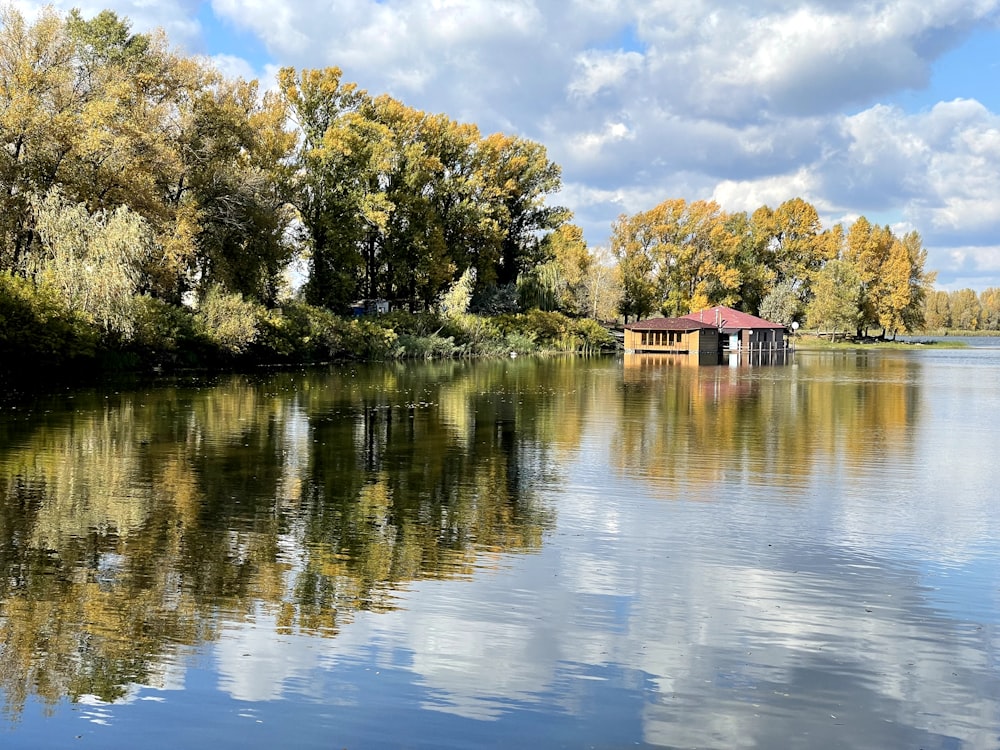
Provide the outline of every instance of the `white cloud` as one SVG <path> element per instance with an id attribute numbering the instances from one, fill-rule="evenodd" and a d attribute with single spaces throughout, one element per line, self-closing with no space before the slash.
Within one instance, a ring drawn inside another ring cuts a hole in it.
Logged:
<path id="1" fill-rule="evenodd" d="M 619 51 L 611 53 L 599 51 L 586 51 L 577 57 L 578 74 L 569 84 L 568 89 L 571 96 L 587 98 L 593 97 L 603 90 L 616 88 L 625 77 L 640 70 L 643 62 L 643 57 L 640 53 Z"/>

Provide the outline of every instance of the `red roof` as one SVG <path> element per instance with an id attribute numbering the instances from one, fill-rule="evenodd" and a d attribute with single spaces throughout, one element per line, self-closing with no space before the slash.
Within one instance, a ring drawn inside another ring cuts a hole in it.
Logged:
<path id="1" fill-rule="evenodd" d="M 710 324 L 724 330 L 755 329 L 785 329 L 784 325 L 776 323 L 742 312 L 723 306 L 717 306 L 692 313 L 683 317 L 691 320 Z"/>
<path id="2" fill-rule="evenodd" d="M 680 331 L 684 332 L 702 329 L 715 329 L 714 323 L 704 323 L 688 317 L 682 317 L 680 318 L 651 318 L 624 326 L 628 330 Z"/>

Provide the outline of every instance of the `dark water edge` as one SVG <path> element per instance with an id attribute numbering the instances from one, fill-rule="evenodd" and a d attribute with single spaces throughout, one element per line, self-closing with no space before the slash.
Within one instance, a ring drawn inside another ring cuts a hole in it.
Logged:
<path id="1" fill-rule="evenodd" d="M 5 708 L 4 747 L 626 747 L 995 747 L 1000 733 L 1000 679 L 996 670 L 1000 629 L 997 416 L 1000 411 L 1000 362 L 995 351 L 800 352 L 782 366 L 689 367 L 667 359 L 566 358 L 340 367 L 185 378 L 54 392 L 0 405 L 0 682 Z"/>

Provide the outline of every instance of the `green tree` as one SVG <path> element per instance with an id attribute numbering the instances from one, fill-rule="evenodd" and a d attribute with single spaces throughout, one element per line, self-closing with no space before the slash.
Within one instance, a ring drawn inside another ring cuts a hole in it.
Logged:
<path id="1" fill-rule="evenodd" d="M 626 324 L 630 316 L 637 320 L 648 315 L 657 307 L 657 286 L 654 274 L 655 266 L 654 253 L 658 239 L 648 213 L 633 216 L 621 215 L 612 226 L 611 250 L 617 260 L 621 283 L 621 295 L 617 310 L 624 316 Z"/>
<path id="2" fill-rule="evenodd" d="M 292 68 L 283 68 L 278 75 L 279 87 L 290 115 L 299 130 L 299 142 L 293 161 L 291 188 L 302 226 L 303 240 L 308 248 L 310 272 L 306 288 L 307 300 L 344 312 L 360 290 L 362 261 L 360 247 L 364 237 L 362 215 L 379 227 L 387 221 L 388 207 L 377 189 L 373 191 L 372 154 L 384 141 L 384 131 L 360 111 L 371 102 L 369 97 L 353 83 L 343 82 L 341 69 L 305 70 L 297 74 Z"/>
<path id="3" fill-rule="evenodd" d="M 835 259 L 828 262 L 825 267 L 816 274 L 812 287 L 813 297 L 807 308 L 807 322 L 811 328 L 830 333 L 835 337 L 839 333 L 855 332 L 858 326 L 859 302 L 861 291 L 861 283 L 853 267 L 847 262 Z"/>
<path id="4" fill-rule="evenodd" d="M 761 303 L 759 314 L 762 318 L 788 326 L 800 317 L 802 306 L 802 301 L 795 281 L 791 279 L 785 279 L 774 286 Z"/>
<path id="5" fill-rule="evenodd" d="M 194 101 L 190 121 L 183 138 L 182 153 L 185 169 L 185 190 L 180 200 L 192 216 L 192 251 L 183 275 L 191 283 L 196 283 L 203 292 L 219 283 L 225 289 L 268 304 L 275 304 L 283 272 L 295 250 L 288 231 L 293 219 L 285 163 L 294 148 L 295 135 L 285 129 L 286 113 L 284 102 L 274 93 L 261 94 L 258 84 L 237 79 L 222 82 L 200 94 Z"/>

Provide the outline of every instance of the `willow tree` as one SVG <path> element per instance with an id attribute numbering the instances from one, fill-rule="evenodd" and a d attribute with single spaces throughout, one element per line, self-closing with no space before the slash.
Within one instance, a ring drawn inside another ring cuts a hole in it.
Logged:
<path id="1" fill-rule="evenodd" d="M 143 219 L 125 206 L 90 213 L 84 204 L 68 202 L 57 188 L 53 188 L 43 200 L 34 200 L 32 208 L 41 246 L 29 270 L 35 278 L 58 289 L 68 311 L 82 313 L 109 336 L 126 341 L 134 334 L 135 299 L 144 277 L 143 269 L 156 248 L 153 231 Z"/>

